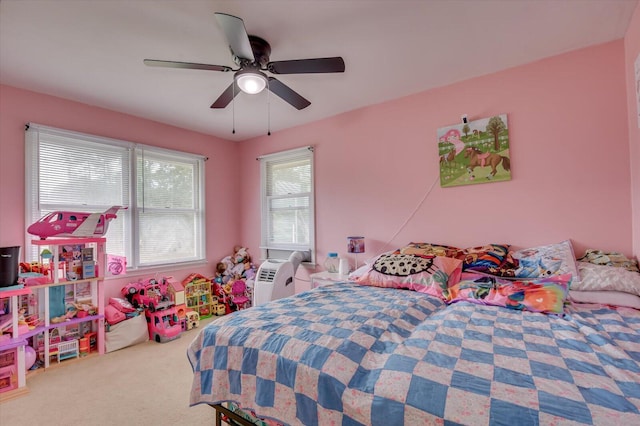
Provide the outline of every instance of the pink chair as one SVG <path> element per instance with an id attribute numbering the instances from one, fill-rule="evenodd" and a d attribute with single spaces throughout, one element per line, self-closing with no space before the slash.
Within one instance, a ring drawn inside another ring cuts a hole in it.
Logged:
<path id="1" fill-rule="evenodd" d="M 246 294 L 246 285 L 244 281 L 240 280 L 236 280 L 232 285 L 231 292 L 231 296 L 232 302 L 236 305 L 238 310 L 246 308 L 249 301 L 250 301 Z"/>

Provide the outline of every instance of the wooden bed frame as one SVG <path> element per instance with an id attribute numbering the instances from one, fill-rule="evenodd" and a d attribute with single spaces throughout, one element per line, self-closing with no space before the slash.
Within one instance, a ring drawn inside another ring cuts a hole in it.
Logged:
<path id="1" fill-rule="evenodd" d="M 220 404 L 211 404 L 211 407 L 214 408 L 216 412 L 215 417 L 215 426 L 222 426 L 223 421 L 222 416 L 225 415 L 229 417 L 232 421 L 232 423 L 225 421 L 225 423 L 233 425 L 237 424 L 243 426 L 255 426 L 255 424 L 247 420 L 230 410 Z"/>

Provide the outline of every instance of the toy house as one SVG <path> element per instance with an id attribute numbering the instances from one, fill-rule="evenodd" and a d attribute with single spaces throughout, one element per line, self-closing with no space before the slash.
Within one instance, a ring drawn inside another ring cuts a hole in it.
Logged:
<path id="1" fill-rule="evenodd" d="M 169 299 L 174 302 L 178 317 L 181 321 L 186 318 L 187 309 L 185 295 L 185 290 L 183 284 L 179 282 L 172 277 L 167 277 L 169 278 L 165 278 L 167 282 L 167 295 Z"/>
<path id="2" fill-rule="evenodd" d="M 201 319 L 210 317 L 212 315 L 211 292 L 211 280 L 199 274 L 192 274 L 183 281 L 187 308 L 198 313 Z"/>
<path id="3" fill-rule="evenodd" d="M 51 267 L 54 272 L 49 283 L 29 286 L 34 294 L 21 296 L 19 307 L 25 311 L 25 322 L 30 330 L 19 333 L 26 338 L 45 368 L 49 368 L 51 360 L 58 363 L 67 359 L 80 357 L 81 347 L 83 355 L 93 351 L 104 354 L 104 316 L 102 278 L 98 274 L 104 270 L 105 248 L 106 238 L 68 238 L 66 239 L 33 240 L 32 244 L 40 248 L 40 253 L 51 253 Z M 83 262 L 89 266 L 83 271 Z"/>
<path id="4" fill-rule="evenodd" d="M 28 287 L 19 289 L 0 292 L 0 307 L 2 307 L 3 315 L 0 315 L 0 400 L 4 399 L 3 396 L 21 392 L 26 389 L 26 364 L 25 360 L 26 348 L 26 343 L 25 336 L 29 329 L 22 322 L 23 311 L 19 307 L 19 298 L 30 294 L 31 290 Z"/>

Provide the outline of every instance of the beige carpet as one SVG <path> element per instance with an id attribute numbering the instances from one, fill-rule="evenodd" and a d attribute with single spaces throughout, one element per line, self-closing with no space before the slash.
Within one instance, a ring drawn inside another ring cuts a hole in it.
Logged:
<path id="1" fill-rule="evenodd" d="M 206 404 L 189 408 L 189 394 L 191 385 L 192 371 L 186 355 L 186 348 L 203 326 L 216 317 L 201 322 L 200 327 L 183 333 L 179 339 L 166 343 L 146 342 L 100 356 L 94 355 L 76 360 L 63 361 L 60 365 L 35 374 L 27 379 L 28 395 L 0 403 L 0 426 L 23 425 L 201 425 L 214 424 L 214 410 Z"/>

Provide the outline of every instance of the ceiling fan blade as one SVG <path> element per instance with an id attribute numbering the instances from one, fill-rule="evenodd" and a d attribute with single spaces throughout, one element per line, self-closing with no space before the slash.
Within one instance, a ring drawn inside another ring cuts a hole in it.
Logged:
<path id="1" fill-rule="evenodd" d="M 217 71 L 225 72 L 233 70 L 232 68 L 225 66 L 204 64 L 184 62 L 171 61 L 159 60 L 147 59 L 142 60 L 146 66 L 160 67 L 190 69 Z"/>
<path id="2" fill-rule="evenodd" d="M 233 54 L 239 58 L 254 61 L 254 54 L 242 19 L 231 15 L 216 12 L 215 15 L 220 26 L 225 34 L 231 50 Z"/>
<path id="3" fill-rule="evenodd" d="M 218 98 L 211 106 L 210 108 L 220 109 L 226 107 L 240 91 L 240 89 L 234 81 Z"/>
<path id="4" fill-rule="evenodd" d="M 307 59 L 270 62 L 267 67 L 270 72 L 276 74 L 293 74 L 316 73 L 336 73 L 345 71 L 345 64 L 342 57 L 331 57 L 329 58 L 323 58 Z"/>
<path id="5" fill-rule="evenodd" d="M 294 107 L 299 110 L 303 109 L 307 107 L 311 104 L 308 100 L 304 98 L 292 89 L 283 83 L 273 77 L 269 77 L 269 90 L 290 104 Z"/>

